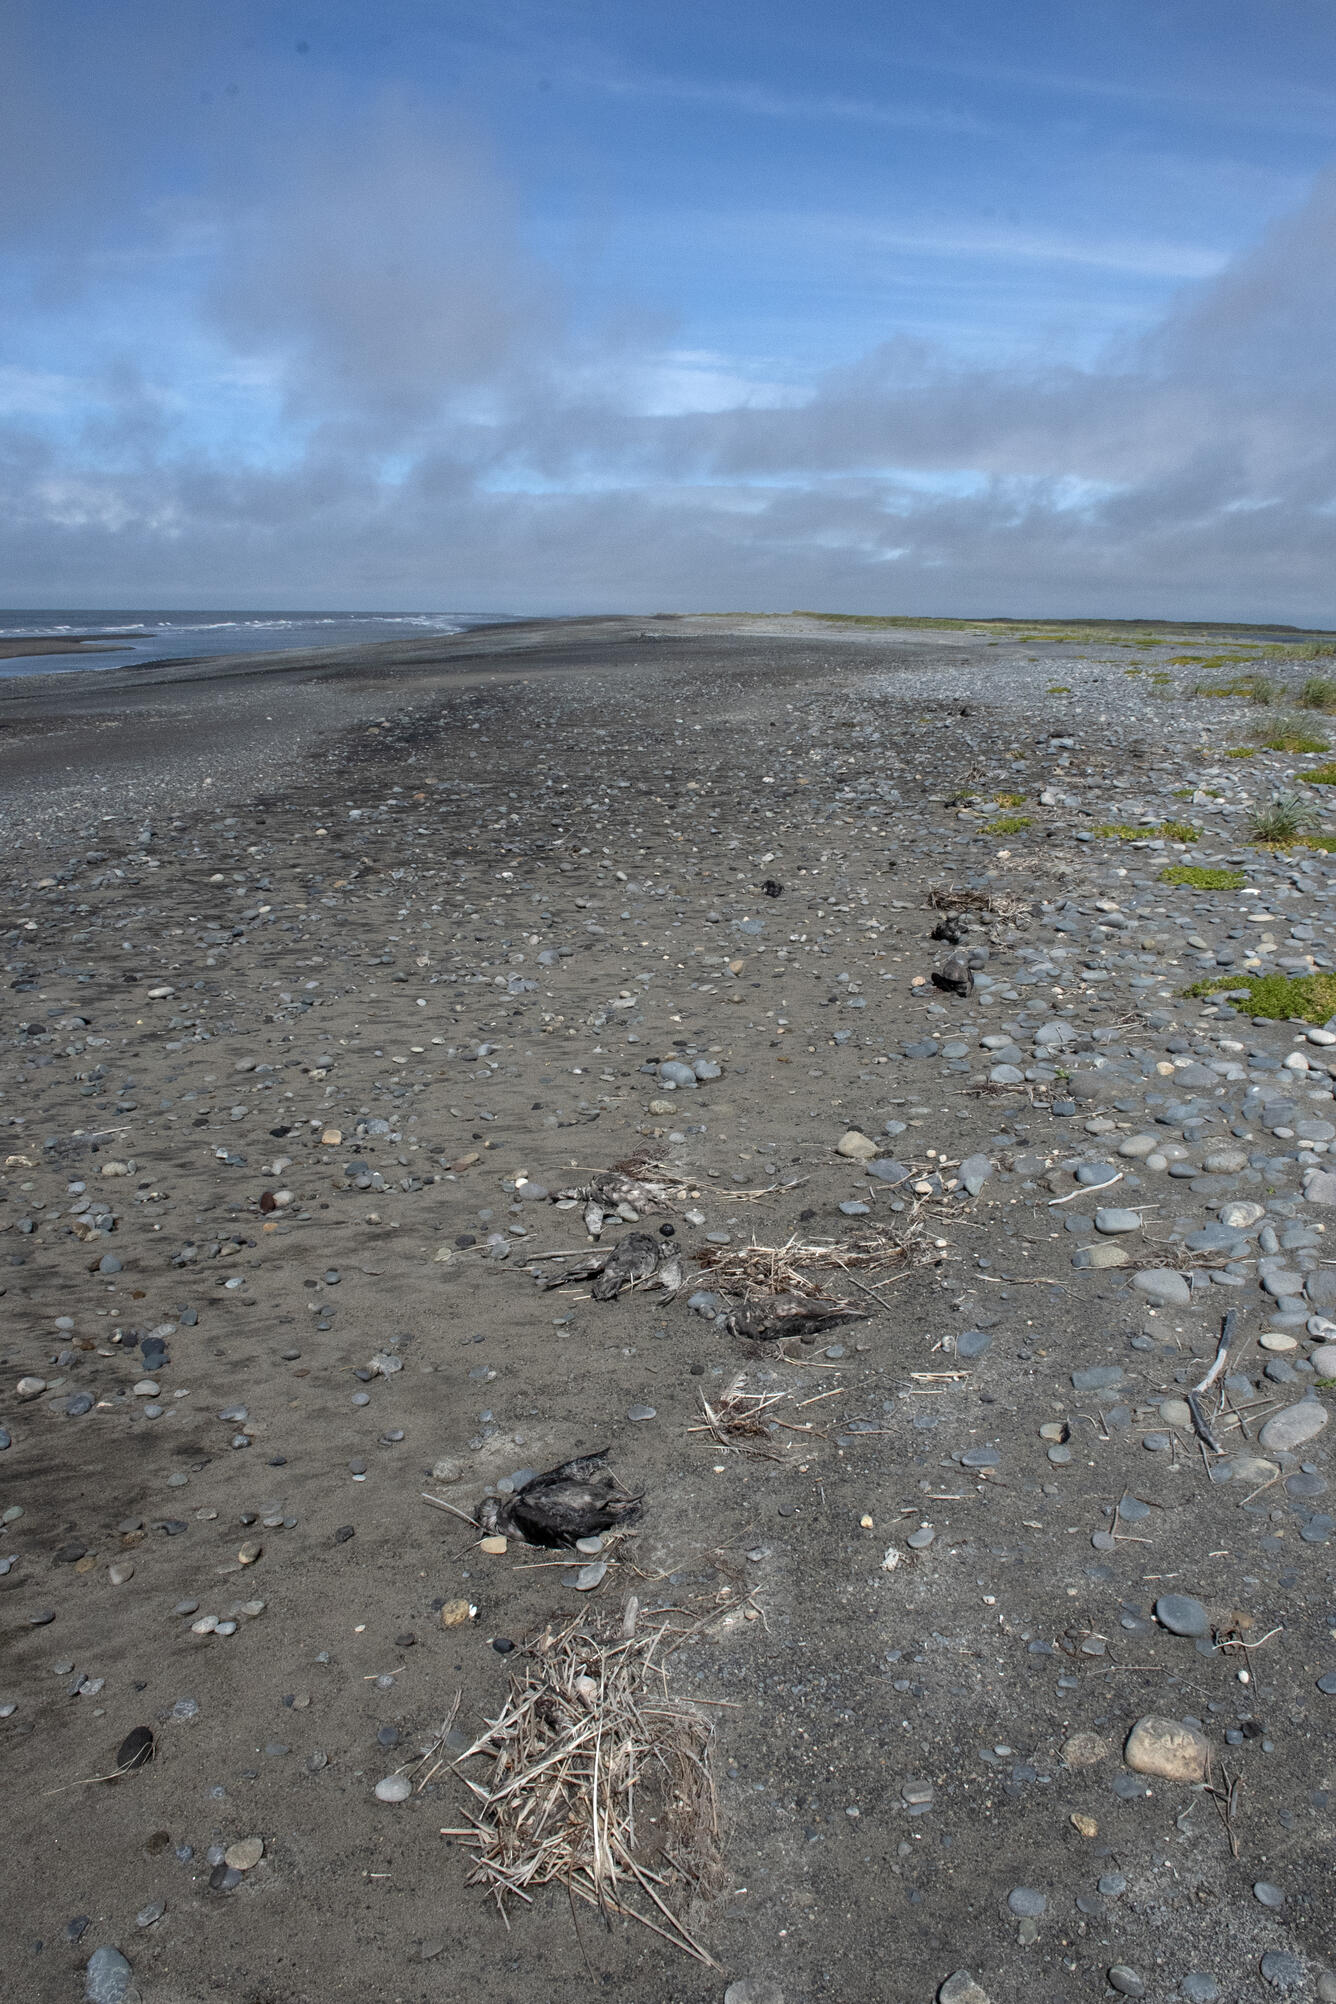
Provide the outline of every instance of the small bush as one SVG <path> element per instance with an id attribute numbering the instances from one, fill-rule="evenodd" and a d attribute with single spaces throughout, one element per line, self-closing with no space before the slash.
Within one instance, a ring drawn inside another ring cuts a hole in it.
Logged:
<path id="1" fill-rule="evenodd" d="M 1200 996 L 1225 990 L 1236 991 L 1244 995 L 1243 1009 L 1252 1016 L 1284 1021 L 1294 1018 L 1316 1025 L 1325 1023 L 1336 1011 L 1336 976 L 1324 974 L 1292 978 L 1277 974 L 1258 976 L 1227 975 L 1202 980 L 1186 991 L 1191 996 Z"/>
<path id="2" fill-rule="evenodd" d="M 1025 795 L 1012 792 L 999 792 L 994 797 L 995 804 L 1000 807 L 1015 808 L 1025 804 Z"/>
<path id="3" fill-rule="evenodd" d="M 1001 817 L 985 825 L 983 832 L 990 835 L 1009 835 L 1021 832 L 1031 826 L 1031 818 L 1027 816 L 1013 815 Z"/>
<path id="4" fill-rule="evenodd" d="M 1159 873 L 1159 882 L 1204 890 L 1221 890 L 1242 888 L 1247 882 L 1246 873 L 1241 870 L 1219 867 L 1174 865 Z"/>
<path id="5" fill-rule="evenodd" d="M 1159 835 L 1164 839 L 1181 843 L 1192 843 L 1199 840 L 1201 831 L 1193 825 L 1184 822 L 1166 821 L 1159 826 Z"/>
<path id="6" fill-rule="evenodd" d="M 1328 763 L 1324 765 L 1309 769 L 1298 776 L 1306 783 L 1317 785 L 1336 785 L 1336 763 Z"/>
<path id="7" fill-rule="evenodd" d="M 1226 759 L 1238 760 L 1250 758 L 1257 755 L 1258 747 L 1252 746 L 1240 746 L 1227 749 L 1223 755 Z"/>
<path id="8" fill-rule="evenodd" d="M 1329 741 L 1317 736 L 1301 724 L 1279 722 L 1276 726 L 1260 736 L 1257 741 L 1258 749 L 1294 755 L 1307 755 L 1320 753 L 1329 750 Z"/>
<path id="9" fill-rule="evenodd" d="M 1252 839 L 1260 843 L 1283 847 L 1294 843 L 1307 834 L 1316 824 L 1317 816 L 1313 807 L 1298 794 L 1282 792 L 1274 795 L 1269 805 L 1254 816 L 1251 829 Z"/>
<path id="10" fill-rule="evenodd" d="M 1306 680 L 1301 689 L 1297 700 L 1301 707 L 1325 714 L 1336 714 L 1336 681 L 1329 677 L 1315 676 Z"/>

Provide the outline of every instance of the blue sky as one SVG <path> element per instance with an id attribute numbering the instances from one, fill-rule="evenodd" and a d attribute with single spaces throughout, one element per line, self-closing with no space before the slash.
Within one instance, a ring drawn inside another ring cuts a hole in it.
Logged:
<path id="1" fill-rule="evenodd" d="M 984 4 L 826 5 L 407 0 L 297 6 L 189 0 L 9 0 L 0 90 L 0 604 L 326 605 L 527 611 L 800 604 L 885 611 L 1145 614 L 1335 622 L 1336 27 L 1328 4 Z"/>

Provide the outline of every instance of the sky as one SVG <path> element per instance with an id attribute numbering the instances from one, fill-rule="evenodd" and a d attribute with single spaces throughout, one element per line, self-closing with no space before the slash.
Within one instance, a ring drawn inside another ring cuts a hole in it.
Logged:
<path id="1" fill-rule="evenodd" d="M 315 607 L 483 612 L 824 609 L 898 614 L 1219 618 L 1336 626 L 1336 16 L 1327 0 L 800 0 L 6 0 L 0 19 L 0 605 Z"/>

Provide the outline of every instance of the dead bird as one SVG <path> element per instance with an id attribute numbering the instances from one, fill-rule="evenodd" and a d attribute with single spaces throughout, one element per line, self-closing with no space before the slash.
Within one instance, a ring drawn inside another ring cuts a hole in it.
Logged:
<path id="1" fill-rule="evenodd" d="M 474 1516 L 484 1532 L 518 1536 L 529 1544 L 550 1547 L 572 1547 L 581 1538 L 597 1536 L 637 1517 L 644 1497 L 628 1493 L 604 1466 L 609 1449 L 586 1456 L 572 1459 L 534 1476 L 511 1496 L 483 1498 Z"/>
<path id="2" fill-rule="evenodd" d="M 933 986 L 939 990 L 967 997 L 973 992 L 974 979 L 968 954 L 958 951 L 948 959 L 940 969 L 934 969 L 931 976 Z"/>
<path id="3" fill-rule="evenodd" d="M 822 1332 L 845 1321 L 871 1319 L 870 1314 L 851 1303 L 822 1297 L 784 1294 L 760 1298 L 744 1303 L 730 1314 L 724 1326 L 729 1334 L 750 1340 L 769 1341 Z"/>
<path id="4" fill-rule="evenodd" d="M 633 1287 L 648 1280 L 654 1275 L 660 1264 L 661 1242 L 647 1233 L 631 1231 L 613 1248 L 601 1272 L 593 1282 L 590 1293 L 599 1301 L 614 1299 L 627 1285 Z"/>
<path id="5" fill-rule="evenodd" d="M 654 1277 L 662 1260 L 666 1269 L 675 1258 L 667 1244 L 644 1232 L 630 1232 L 610 1250 L 594 1252 L 550 1277 L 544 1276 L 540 1284 L 546 1290 L 572 1282 L 593 1279 L 591 1293 L 596 1300 L 604 1301 L 616 1298 L 624 1288 L 642 1285 Z M 680 1263 L 675 1286 L 681 1285 Z"/>

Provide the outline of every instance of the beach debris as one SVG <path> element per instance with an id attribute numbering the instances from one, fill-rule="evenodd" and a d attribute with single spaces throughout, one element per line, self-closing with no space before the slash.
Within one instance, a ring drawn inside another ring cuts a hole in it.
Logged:
<path id="1" fill-rule="evenodd" d="M 709 1434 L 717 1446 L 774 1460 L 783 1459 L 782 1449 L 774 1442 L 773 1432 L 776 1422 L 770 1415 L 773 1407 L 787 1402 L 789 1394 L 783 1391 L 753 1392 L 746 1389 L 745 1373 L 739 1373 L 712 1403 L 701 1390 L 698 1394 L 705 1422 L 687 1430 Z"/>
<path id="2" fill-rule="evenodd" d="M 632 1918 L 695 1960 L 713 1969 L 719 1966 L 689 1931 L 683 1916 L 694 1898 L 718 1891 L 721 1868 L 717 1806 L 707 1761 L 712 1725 L 687 1704 L 665 1694 L 664 1659 L 674 1642 L 666 1624 L 641 1635 L 622 1633 L 622 1621 L 597 1627 L 579 1618 L 557 1632 L 547 1631 L 528 1647 L 499 1714 L 454 1764 L 458 1771 L 474 1760 L 489 1763 L 485 1780 L 460 1773 L 470 1796 L 464 1824 L 440 1832 L 475 1851 L 468 1883 L 487 1888 L 503 1915 L 512 1899 L 530 1903 L 534 1889 L 553 1883 L 600 1911 Z"/>
<path id="3" fill-rule="evenodd" d="M 597 1252 L 576 1260 L 574 1264 L 551 1276 L 541 1276 L 539 1284 L 544 1290 L 592 1278 L 591 1293 L 596 1300 L 605 1301 L 614 1299 L 625 1289 L 644 1285 L 654 1279 L 661 1265 L 675 1270 L 667 1274 L 668 1294 L 675 1292 L 682 1282 L 680 1259 L 672 1255 L 664 1242 L 644 1232 L 630 1232 L 610 1250 Z"/>
<path id="4" fill-rule="evenodd" d="M 806 1241 L 793 1234 L 783 1245 L 769 1246 L 754 1241 L 741 1247 L 704 1246 L 693 1255 L 721 1291 L 748 1299 L 794 1294 L 822 1301 L 827 1299 L 819 1282 L 809 1277 L 814 1273 L 841 1273 L 857 1287 L 865 1284 L 853 1277 L 858 1274 L 881 1275 L 889 1280 L 906 1271 L 921 1249 L 920 1228 L 912 1224 L 897 1238 L 876 1227 L 843 1241 Z M 875 1285 L 866 1291 L 875 1303 Z"/>
<path id="5" fill-rule="evenodd" d="M 594 1537 L 629 1522 L 639 1515 L 642 1497 L 626 1491 L 606 1467 L 608 1449 L 570 1460 L 534 1476 L 507 1497 L 484 1497 L 476 1512 L 477 1523 L 490 1535 L 514 1535 L 532 1545 L 573 1548 L 580 1539 Z"/>
<path id="6" fill-rule="evenodd" d="M 813 1295 L 782 1294 L 748 1300 L 728 1316 L 725 1326 L 730 1335 L 754 1341 L 777 1341 L 789 1337 L 820 1333 L 845 1321 L 870 1319 L 870 1312 L 848 1301 L 831 1299 Z"/>

